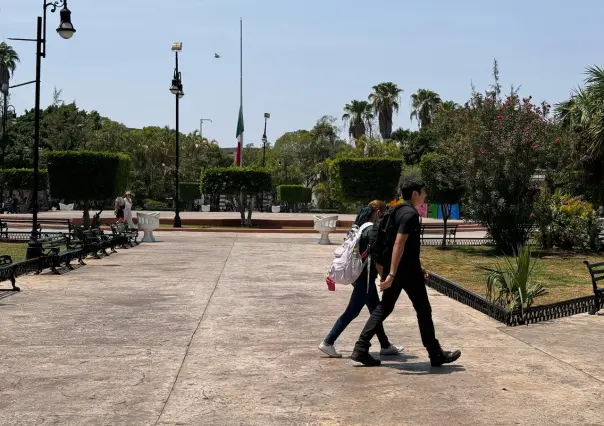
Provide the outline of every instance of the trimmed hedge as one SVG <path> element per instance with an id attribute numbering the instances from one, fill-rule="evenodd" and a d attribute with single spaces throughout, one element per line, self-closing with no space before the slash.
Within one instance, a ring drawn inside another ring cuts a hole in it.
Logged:
<path id="1" fill-rule="evenodd" d="M 403 168 L 403 164 L 402 160 L 393 158 L 351 158 L 338 160 L 334 163 L 338 170 L 339 179 L 343 194 L 348 201 L 352 201 L 365 203 L 375 199 L 387 201 L 393 199 L 397 191 L 397 187 Z"/>
<path id="2" fill-rule="evenodd" d="M 179 196 L 181 201 L 192 201 L 201 198 L 200 184 L 195 182 L 184 182 L 179 184 Z"/>
<path id="3" fill-rule="evenodd" d="M 144 201 L 143 208 L 148 211 L 170 211 L 171 209 L 168 203 L 149 199 L 148 199 Z"/>
<path id="4" fill-rule="evenodd" d="M 54 151 L 47 154 L 50 191 L 51 197 L 85 201 L 110 199 L 125 192 L 130 168 L 130 158 L 125 154 L 109 152 L 75 151 Z"/>
<path id="5" fill-rule="evenodd" d="M 242 167 L 230 167 L 228 168 L 210 168 L 204 171 L 201 176 L 200 191 L 204 194 L 236 195 L 242 192 L 246 195 L 255 195 L 264 192 L 270 192 L 272 189 L 272 182 L 271 175 L 268 171 Z"/>
<path id="6" fill-rule="evenodd" d="M 31 190 L 33 186 L 33 169 L 19 169 L 14 168 L 10 169 L 0 169 L 0 186 L 3 192 L 17 190 Z M 48 171 L 43 169 L 39 171 L 39 190 L 44 191 L 48 189 Z"/>
<path id="7" fill-rule="evenodd" d="M 311 202 L 312 196 L 312 189 L 301 185 L 281 185 L 277 187 L 277 197 L 279 201 L 283 201 L 289 203 L 307 203 Z"/>

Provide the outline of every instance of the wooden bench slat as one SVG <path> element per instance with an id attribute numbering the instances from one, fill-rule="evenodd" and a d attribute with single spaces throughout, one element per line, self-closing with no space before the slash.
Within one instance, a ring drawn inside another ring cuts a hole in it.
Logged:
<path id="1" fill-rule="evenodd" d="M 603 266 L 604 266 L 604 262 L 595 263 L 591 263 L 587 261 L 583 262 L 591 269 L 596 268 Z"/>

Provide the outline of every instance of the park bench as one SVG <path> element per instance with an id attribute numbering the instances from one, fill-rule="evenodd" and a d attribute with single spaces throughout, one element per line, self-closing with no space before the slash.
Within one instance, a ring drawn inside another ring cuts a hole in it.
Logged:
<path id="1" fill-rule="evenodd" d="M 41 273 L 43 269 L 50 268 L 53 273 L 59 274 L 57 268 L 63 265 L 70 270 L 74 270 L 70 263 L 74 260 L 78 260 L 79 264 L 83 264 L 82 258 L 84 254 L 82 248 L 73 243 L 69 236 L 53 237 L 47 237 L 37 238 L 29 243 L 30 247 L 34 247 L 40 251 L 37 273 Z"/>
<path id="2" fill-rule="evenodd" d="M 593 287 L 594 295 L 594 304 L 592 310 L 588 313 L 595 315 L 601 308 L 604 303 L 604 287 L 598 287 L 598 282 L 604 280 L 604 262 L 598 263 L 591 263 L 585 259 L 584 263 L 587 267 L 591 277 Z"/>
<path id="3" fill-rule="evenodd" d="M 135 246 L 139 244 L 138 237 L 138 229 L 134 229 L 130 228 L 124 223 L 117 223 L 113 224 L 108 224 L 112 230 L 114 238 L 117 238 L 119 242 L 119 247 L 127 249 L 127 248 Z"/>
<path id="4" fill-rule="evenodd" d="M 439 223 L 422 223 L 421 228 L 421 240 L 423 244 L 425 238 L 425 230 L 438 230 L 444 233 L 444 225 Z M 456 244 L 456 236 L 457 230 L 459 225 L 455 224 L 447 224 L 447 234 L 446 236 L 449 243 Z M 443 234 L 438 238 L 442 238 Z M 434 239 L 437 237 L 432 237 L 430 238 Z"/>
<path id="5" fill-rule="evenodd" d="M 91 228 L 90 232 L 92 236 L 99 239 L 104 254 L 109 255 L 109 253 L 106 253 L 106 250 L 109 249 L 111 253 L 118 253 L 114 248 L 123 244 L 119 244 L 124 240 L 113 234 L 106 234 L 99 228 Z"/>
<path id="6" fill-rule="evenodd" d="M 13 262 L 12 256 L 6 255 L 0 255 L 0 281 L 10 281 L 12 288 L 8 289 L 1 288 L 0 291 L 20 291 L 20 288 L 16 284 L 16 277 L 29 273 L 36 273 L 38 270 L 38 259 L 31 259 L 18 262 Z"/>
<path id="7" fill-rule="evenodd" d="M 334 215 L 332 216 L 314 216 L 314 229 L 320 233 L 321 237 L 318 244 L 323 245 L 330 245 L 329 233 L 335 231 L 337 226 L 338 216 Z"/>

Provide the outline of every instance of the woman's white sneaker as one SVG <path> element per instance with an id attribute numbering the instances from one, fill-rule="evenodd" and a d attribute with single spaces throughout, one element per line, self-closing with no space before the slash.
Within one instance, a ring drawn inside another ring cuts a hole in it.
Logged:
<path id="1" fill-rule="evenodd" d="M 404 349 L 402 346 L 398 347 L 393 345 L 391 345 L 387 348 L 382 348 L 380 351 L 380 355 L 387 356 L 399 355 L 403 350 Z"/>
<path id="2" fill-rule="evenodd" d="M 341 358 L 342 356 L 341 354 L 337 352 L 334 346 L 335 345 L 331 345 L 327 344 L 323 341 L 319 346 L 318 348 L 325 354 L 329 357 L 332 358 Z"/>

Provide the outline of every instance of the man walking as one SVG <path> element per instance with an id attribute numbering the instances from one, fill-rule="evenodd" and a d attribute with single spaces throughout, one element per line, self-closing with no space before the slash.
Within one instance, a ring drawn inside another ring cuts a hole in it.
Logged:
<path id="1" fill-rule="evenodd" d="M 460 351 L 444 351 L 436 338 L 427 291 L 424 281 L 425 274 L 420 261 L 421 227 L 417 207 L 424 203 L 426 196 L 423 182 L 417 180 L 404 183 L 401 188 L 401 195 L 406 202 L 395 207 L 389 220 L 394 220 L 393 232 L 397 233 L 392 246 L 388 246 L 383 261 L 380 288 L 383 293 L 382 301 L 372 312 L 355 346 L 351 359 L 368 366 L 379 366 L 381 361 L 372 357 L 369 353 L 370 342 L 383 322 L 391 313 L 402 290 L 406 292 L 416 312 L 423 345 L 427 350 L 432 366 L 439 366 L 456 361 L 461 355 Z"/>

